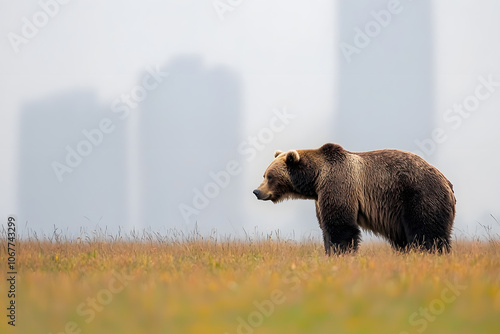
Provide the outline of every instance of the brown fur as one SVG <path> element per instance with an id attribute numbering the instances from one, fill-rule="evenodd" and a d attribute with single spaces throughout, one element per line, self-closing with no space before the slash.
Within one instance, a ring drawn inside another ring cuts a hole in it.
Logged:
<path id="1" fill-rule="evenodd" d="M 422 247 L 428 250 L 449 251 L 451 231 L 455 214 L 455 200 L 452 185 L 437 169 L 418 156 L 408 152 L 390 149 L 358 153 L 350 152 L 335 144 L 325 144 L 320 149 L 290 151 L 285 153 L 277 151 L 274 159 L 265 172 L 263 182 L 254 192 L 259 199 L 272 201 L 276 203 L 285 199 L 315 199 L 317 217 L 323 233 L 326 254 L 330 254 L 332 248 L 338 253 L 357 250 L 360 238 L 360 228 L 371 231 L 386 238 L 396 250 L 405 250 L 411 247 Z"/>

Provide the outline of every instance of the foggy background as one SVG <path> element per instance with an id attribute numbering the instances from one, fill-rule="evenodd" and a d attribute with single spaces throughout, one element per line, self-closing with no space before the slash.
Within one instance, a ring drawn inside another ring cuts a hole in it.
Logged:
<path id="1" fill-rule="evenodd" d="M 333 141 L 352 151 L 394 148 L 416 152 L 441 170 L 454 185 L 457 200 L 456 237 L 469 237 L 500 233 L 500 179 L 499 175 L 500 113 L 500 3 L 494 0 L 470 1 L 339 1 L 173 1 L 127 1 L 85 2 L 74 0 L 62 5 L 55 0 L 13 2 L 2 0 L 0 4 L 0 95 L 1 99 L 0 144 L 0 218 L 16 214 L 21 234 L 28 228 L 49 236 L 56 227 L 70 237 L 99 227 L 110 232 L 150 229 L 165 234 L 175 230 L 189 232 L 197 225 L 198 231 L 236 237 L 279 230 L 282 236 L 296 239 L 321 236 L 312 201 L 290 201 L 277 205 L 257 201 L 251 191 L 258 186 L 275 150 L 314 148 Z"/>

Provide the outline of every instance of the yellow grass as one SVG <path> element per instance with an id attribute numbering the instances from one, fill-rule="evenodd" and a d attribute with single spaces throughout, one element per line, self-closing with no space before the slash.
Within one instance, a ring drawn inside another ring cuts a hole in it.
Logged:
<path id="1" fill-rule="evenodd" d="M 492 240 L 483 242 L 454 241 L 452 253 L 443 256 L 413 252 L 406 254 L 395 253 L 384 243 L 363 243 L 358 254 L 326 258 L 321 243 L 312 241 L 301 243 L 278 240 L 217 241 L 213 239 L 196 238 L 181 242 L 97 240 L 53 241 L 26 240 L 17 242 L 17 317 L 15 330 L 7 325 L 6 242 L 2 238 L 0 292 L 3 298 L 0 333 L 266 333 L 500 333 L 500 242 Z"/>

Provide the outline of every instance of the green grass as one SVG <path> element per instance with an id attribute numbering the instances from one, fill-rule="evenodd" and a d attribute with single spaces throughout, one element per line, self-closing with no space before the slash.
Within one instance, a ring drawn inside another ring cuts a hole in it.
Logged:
<path id="1" fill-rule="evenodd" d="M 193 238 L 183 241 L 141 240 L 94 240 L 27 240 L 18 242 L 17 309 L 17 327 L 8 326 L 4 314 L 0 326 L 1 333 L 91 333 L 488 333 L 500 333 L 500 241 L 454 241 L 451 254 L 441 256 L 417 252 L 405 254 L 394 253 L 385 243 L 364 243 L 357 254 L 325 258 L 322 243 L 310 241 L 302 243 L 279 240 L 239 241 Z M 2 264 L 0 286 L 5 314 L 7 285 L 6 276 L 6 246 L 3 238 L 0 259 Z"/>

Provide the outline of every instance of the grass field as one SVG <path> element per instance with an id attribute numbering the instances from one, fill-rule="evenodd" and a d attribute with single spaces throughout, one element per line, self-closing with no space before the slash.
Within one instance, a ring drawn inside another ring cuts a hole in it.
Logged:
<path id="1" fill-rule="evenodd" d="M 8 326 L 6 315 L 8 283 L 6 269 L 7 258 L 6 239 L 2 238 L 0 288 L 3 312 L 0 333 L 275 333 L 500 333 L 500 241 L 454 241 L 452 253 L 443 256 L 412 252 L 405 254 L 394 253 L 387 244 L 364 242 L 356 255 L 326 258 L 321 243 L 312 241 L 300 243 L 273 238 L 241 241 L 206 239 L 199 237 L 177 242 L 151 238 L 131 240 L 88 238 L 73 240 L 46 240 L 31 239 L 17 242 L 16 327 Z"/>

